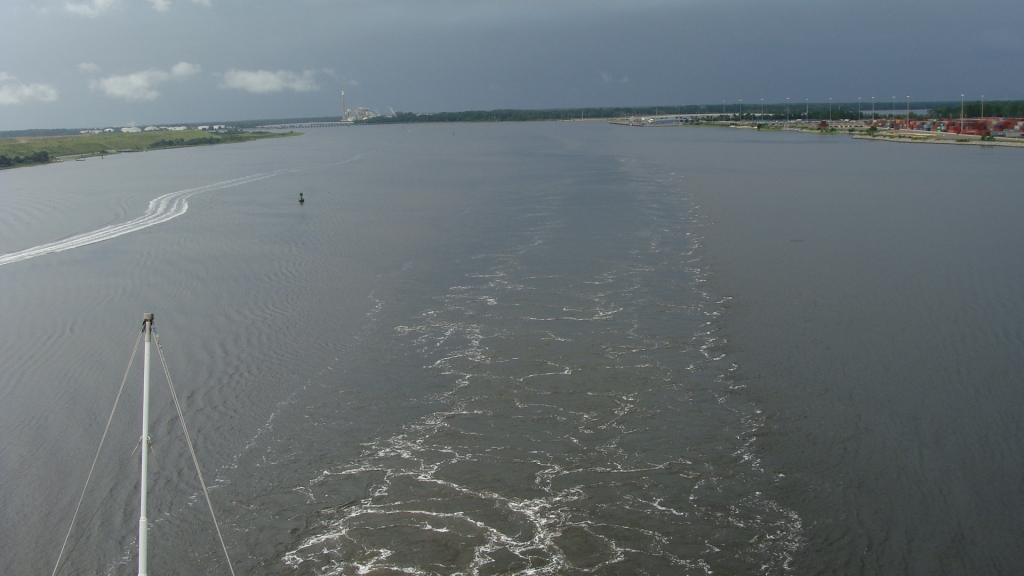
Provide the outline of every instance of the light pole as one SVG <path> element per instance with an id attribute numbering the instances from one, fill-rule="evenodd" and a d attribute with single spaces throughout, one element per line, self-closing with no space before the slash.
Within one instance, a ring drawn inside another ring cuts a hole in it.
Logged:
<path id="1" fill-rule="evenodd" d="M 762 98 L 760 99 L 761 103 L 761 112 L 760 114 L 761 120 L 763 123 L 764 110 L 764 106 L 763 101 L 764 103 L 764 98 Z"/>
<path id="2" fill-rule="evenodd" d="M 725 115 L 725 101 L 723 98 L 722 103 L 722 112 L 723 118 Z"/>
<path id="3" fill-rule="evenodd" d="M 861 97 L 858 97 L 858 121 L 862 121 L 861 104 Z"/>
<path id="4" fill-rule="evenodd" d="M 742 99 L 739 99 L 739 120 L 741 123 L 743 119 L 742 116 Z"/>
<path id="5" fill-rule="evenodd" d="M 960 123 L 958 129 L 958 134 L 963 134 L 964 114 L 964 94 L 961 94 L 961 114 Z"/>
<path id="6" fill-rule="evenodd" d="M 787 125 L 789 124 L 790 118 L 790 98 L 788 97 L 786 98 L 787 106 Z"/>
<path id="7" fill-rule="evenodd" d="M 981 98 L 981 117 L 983 120 L 985 116 L 984 113 L 984 95 L 982 95 Z"/>
<path id="8" fill-rule="evenodd" d="M 832 120 L 832 99 L 830 96 L 829 101 L 829 121 L 831 124 Z"/>
<path id="9" fill-rule="evenodd" d="M 907 99 L 907 126 L 909 129 L 909 125 L 910 117 L 909 119 L 910 111 L 910 97 L 908 94 Z"/>
<path id="10" fill-rule="evenodd" d="M 872 101 L 872 121 L 874 122 L 876 116 L 875 113 L 875 97 L 873 96 L 871 97 Z"/>
<path id="11" fill-rule="evenodd" d="M 807 98 L 805 98 L 805 122 L 809 122 L 809 102 Z"/>

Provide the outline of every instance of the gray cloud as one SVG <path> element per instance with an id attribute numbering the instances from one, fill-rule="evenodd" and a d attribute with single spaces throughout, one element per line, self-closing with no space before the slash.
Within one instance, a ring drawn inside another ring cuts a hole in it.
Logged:
<path id="1" fill-rule="evenodd" d="M 46 102 L 53 102 L 57 100 L 58 93 L 52 86 L 45 84 L 24 84 L 15 77 L 4 72 L 0 72 L 0 105 L 4 106 L 21 104 L 33 101 Z"/>
<path id="2" fill-rule="evenodd" d="M 197 74 L 201 71 L 201 67 L 196 64 L 191 64 L 187 62 L 181 62 L 171 67 L 171 74 L 177 77 L 188 77 Z"/>
<path id="3" fill-rule="evenodd" d="M 297 92 L 304 92 L 320 90 L 313 77 L 314 72 L 310 70 L 304 70 L 301 74 L 285 70 L 274 72 L 263 70 L 251 71 L 232 69 L 225 72 L 222 88 L 239 89 L 254 93 L 261 93 L 279 92 L 287 89 Z"/>
<path id="4" fill-rule="evenodd" d="M 1012 71 L 1024 58 L 1024 41 L 1014 26 L 1024 20 L 1024 4 L 1019 0 L 989 0 L 985 12 L 999 15 L 978 26 L 957 26 L 976 17 L 977 7 L 952 0 L 839 0 L 825 3 L 800 0 L 518 0 L 511 2 L 468 0 L 165 0 L 168 11 L 156 11 L 151 0 L 3 0 L 0 4 L 0 52 L 4 71 L 59 91 L 59 100 L 46 106 L 23 106 L 18 114 L 0 114 L 0 129 L 89 125 L 124 121 L 124 101 L 133 102 L 132 117 L 144 123 L 339 115 L 338 91 L 346 90 L 346 105 L 382 109 L 388 105 L 404 111 L 694 104 L 798 100 L 856 102 L 858 96 L 909 94 L 914 101 L 986 96 L 987 100 L 1024 98 L 1024 88 Z M 169 65 L 179 61 L 202 62 L 203 74 L 175 73 Z M 96 80 L 91 95 L 81 76 Z M 102 71 L 77 65 L 97 63 Z"/>
<path id="5" fill-rule="evenodd" d="M 68 2 L 64 4 L 65 9 L 69 12 L 85 17 L 94 18 L 106 12 L 112 8 L 120 4 L 122 0 L 88 0 L 83 2 Z M 171 6 L 171 0 L 147 0 L 151 7 L 158 12 L 166 12 L 170 10 Z M 202 5 L 208 7 L 212 6 L 211 0 L 191 0 L 192 3 Z"/>
<path id="6" fill-rule="evenodd" d="M 156 86 L 169 80 L 173 77 L 182 78 L 197 74 L 202 68 L 198 65 L 185 62 L 180 62 L 172 67 L 170 72 L 151 69 L 124 75 L 113 75 L 91 83 L 92 87 L 101 91 L 107 96 L 115 98 L 122 98 L 129 102 L 150 101 L 160 97 L 160 92 L 156 90 Z"/>
<path id="7" fill-rule="evenodd" d="M 88 2 L 78 2 L 80 3 L 68 2 L 65 6 L 66 10 L 75 14 L 87 17 L 94 18 L 119 3 L 119 0 L 91 0 Z"/>
<path id="8" fill-rule="evenodd" d="M 107 77 L 93 83 L 93 87 L 100 90 L 109 97 L 122 98 L 128 101 L 144 101 L 156 99 L 161 95 L 155 88 L 156 85 L 169 79 L 171 74 L 157 70 L 147 70 L 126 75 L 116 75 Z"/>

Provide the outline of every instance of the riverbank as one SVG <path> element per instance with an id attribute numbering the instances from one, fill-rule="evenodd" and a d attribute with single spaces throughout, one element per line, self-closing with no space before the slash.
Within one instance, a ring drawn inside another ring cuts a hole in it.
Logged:
<path id="1" fill-rule="evenodd" d="M 997 138 L 993 140 L 983 140 L 978 137 L 970 137 L 966 135 L 958 137 L 950 137 L 916 134 L 898 134 L 879 134 L 874 136 L 863 134 L 854 135 L 853 138 L 858 139 L 871 140 L 887 142 L 958 145 L 981 146 L 1008 147 L 1024 148 L 1024 140 L 1014 140 Z"/>
<path id="2" fill-rule="evenodd" d="M 91 157 L 130 152 L 140 152 L 159 149 L 244 142 L 261 139 L 300 135 L 300 132 L 233 132 L 215 133 L 198 130 L 175 131 L 161 131 L 126 133 L 89 134 L 65 136 L 19 137 L 0 139 L 0 169 L 14 168 L 68 160 L 81 160 Z"/>
<path id="3" fill-rule="evenodd" d="M 810 121 L 801 120 L 789 122 L 772 120 L 765 122 L 754 120 L 707 120 L 698 115 L 661 115 L 663 116 L 620 118 L 611 120 L 609 124 L 633 127 L 711 127 L 755 130 L 760 132 L 771 131 L 793 131 L 818 135 L 849 135 L 856 139 L 862 139 L 893 142 L 946 144 L 1024 148 L 1024 139 L 1003 137 L 993 137 L 909 129 L 879 129 L 859 121 L 839 120 L 832 122 L 814 120 Z"/>
<path id="4" fill-rule="evenodd" d="M 936 144 L 1003 147 L 1024 148 L 1024 139 L 1015 139 L 998 137 L 986 139 L 978 136 L 949 134 L 913 130 L 885 131 L 879 131 L 872 133 L 868 130 L 841 125 L 824 129 L 820 129 L 812 125 L 802 126 L 758 126 L 747 123 L 740 124 L 732 123 L 726 127 L 765 130 L 777 130 L 794 131 L 812 134 L 850 135 L 854 139 L 888 142 L 927 144 Z"/>
<path id="5" fill-rule="evenodd" d="M 849 134 L 855 139 L 889 142 L 909 143 L 1007 147 L 1024 148 L 1024 140 L 998 137 L 986 139 L 978 136 L 950 134 L 915 130 L 901 130 L 879 131 L 872 133 L 868 130 L 843 126 L 833 126 L 824 130 L 809 126 L 788 126 L 780 129 L 785 130 L 816 134 Z M 739 125 L 733 125 L 734 128 L 751 128 L 751 126 Z"/>

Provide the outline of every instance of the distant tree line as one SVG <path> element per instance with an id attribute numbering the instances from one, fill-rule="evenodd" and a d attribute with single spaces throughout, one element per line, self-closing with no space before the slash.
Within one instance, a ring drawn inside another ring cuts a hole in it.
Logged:
<path id="1" fill-rule="evenodd" d="M 964 117 L 971 118 L 982 117 L 982 106 L 984 109 L 984 117 L 1012 117 L 1019 118 L 1024 117 L 1024 101 L 993 101 L 983 103 L 979 101 L 964 104 L 963 109 Z M 933 113 L 936 118 L 961 118 L 961 106 L 957 105 L 933 109 Z"/>
<path id="2" fill-rule="evenodd" d="M 182 138 L 172 139 L 164 139 L 154 142 L 148 146 L 150 148 L 203 145 L 214 144 L 221 142 L 222 138 L 212 137 L 200 137 L 186 140 Z"/>
<path id="3" fill-rule="evenodd" d="M 80 133 L 80 129 L 29 129 L 27 130 L 20 130 L 0 131 L 0 138 L 17 137 L 30 137 L 49 136 L 72 135 L 76 135 Z"/>
<path id="4" fill-rule="evenodd" d="M 391 117 L 376 117 L 361 121 L 360 124 L 423 123 L 440 122 L 484 122 L 561 120 L 632 117 L 693 114 L 712 114 L 711 120 L 741 119 L 755 121 L 761 119 L 800 119 L 831 120 L 857 119 L 862 116 L 867 116 L 870 112 L 858 113 L 856 105 L 842 104 L 835 105 L 830 112 L 827 105 L 816 104 L 808 106 L 792 106 L 788 112 L 785 105 L 765 105 L 763 114 L 761 106 L 743 106 L 742 111 L 738 105 L 722 107 L 699 105 L 679 106 L 596 108 L 569 110 L 565 109 L 545 110 L 506 110 L 447 112 L 428 114 L 420 114 L 400 112 Z"/>
<path id="5" fill-rule="evenodd" d="M 399 112 L 392 116 L 380 116 L 360 121 L 359 124 L 372 124 L 458 122 L 509 122 L 586 119 L 601 118 L 615 118 L 631 116 L 644 116 L 674 114 L 689 114 L 701 112 L 700 106 L 659 106 L 591 108 L 535 110 L 510 109 L 465 111 L 459 112 L 417 113 Z"/>
<path id="6" fill-rule="evenodd" d="M 0 155 L 0 167 L 8 167 L 25 164 L 29 164 L 50 163 L 50 156 L 48 151 L 40 151 L 33 154 L 24 156 L 15 156 L 12 158 L 5 155 Z"/>
<path id="7" fill-rule="evenodd" d="M 357 122 L 361 124 L 425 123 L 438 122 L 485 122 L 563 120 L 693 114 L 713 114 L 712 119 L 775 120 L 788 119 L 829 120 L 852 120 L 871 117 L 871 100 L 855 102 L 814 103 L 802 102 L 763 104 L 759 102 L 739 102 L 698 105 L 677 105 L 529 110 L 507 109 L 428 113 L 399 112 L 393 116 L 380 116 Z M 909 105 L 918 110 L 927 109 L 933 112 L 928 115 L 951 114 L 943 117 L 959 117 L 959 102 L 941 101 L 912 101 Z M 985 116 L 1024 116 L 1024 102 L 985 102 Z M 904 116 L 907 102 L 878 100 L 875 104 L 876 115 Z M 980 102 L 967 105 L 967 115 L 980 116 Z M 911 118 L 919 117 L 911 110 Z"/>

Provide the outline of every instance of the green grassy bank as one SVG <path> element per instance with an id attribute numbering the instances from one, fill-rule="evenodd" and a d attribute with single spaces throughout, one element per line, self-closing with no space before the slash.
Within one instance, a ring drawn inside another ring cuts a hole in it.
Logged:
<path id="1" fill-rule="evenodd" d="M 0 169 L 12 168 L 50 162 L 65 156 L 85 156 L 139 151 L 174 147 L 221 144 L 297 135 L 298 132 L 277 133 L 259 132 L 242 132 L 214 133 L 196 130 L 181 131 L 160 131 L 129 133 L 113 133 L 60 136 L 0 138 Z"/>

